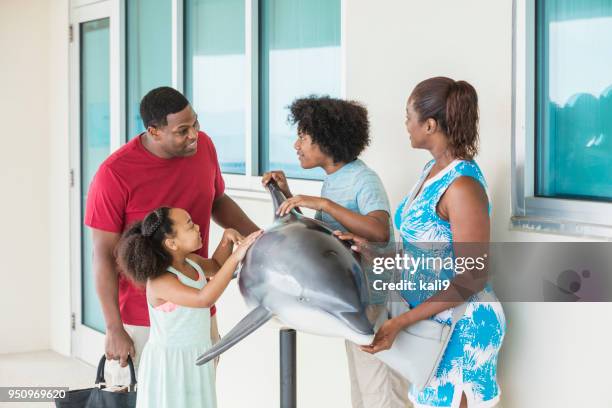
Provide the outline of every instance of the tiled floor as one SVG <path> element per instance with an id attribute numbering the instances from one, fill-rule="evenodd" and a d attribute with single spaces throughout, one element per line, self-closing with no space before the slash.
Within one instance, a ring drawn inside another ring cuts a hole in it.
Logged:
<path id="1" fill-rule="evenodd" d="M 71 389 L 86 388 L 92 387 L 95 380 L 95 368 L 77 359 L 66 357 L 51 351 L 41 351 L 15 354 L 0 354 L 0 386 L 4 387 L 11 386 L 26 386 L 67 387 Z M 14 408 L 23 407 L 41 408 L 54 407 L 53 403 L 0 403 L 0 407 Z"/>
<path id="2" fill-rule="evenodd" d="M 51 351 L 41 351 L 15 354 L 0 354 L 0 387 L 14 386 L 67 387 L 71 389 L 87 388 L 92 387 L 95 381 L 95 368 L 77 359 L 66 357 Z M 53 403 L 0 403 L 0 407 L 13 408 L 44 408 L 55 407 Z M 494 408 L 502 408 L 500 404 Z"/>

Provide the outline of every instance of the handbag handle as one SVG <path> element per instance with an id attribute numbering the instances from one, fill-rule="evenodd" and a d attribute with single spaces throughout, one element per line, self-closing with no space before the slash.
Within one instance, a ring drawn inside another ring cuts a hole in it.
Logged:
<path id="1" fill-rule="evenodd" d="M 451 324 L 451 334 L 454 329 L 457 323 L 463 316 L 466 310 L 468 305 L 468 300 L 458 305 L 453 308 Z M 399 296 L 399 301 L 403 302 L 406 306 L 408 310 L 411 309 L 409 302 L 401 296 Z M 389 314 L 389 318 L 394 317 Z"/>
<path id="2" fill-rule="evenodd" d="M 466 301 L 461 304 L 456 306 L 453 308 L 452 319 L 452 326 L 454 329 L 454 327 L 457 323 L 463 316 L 467 308 L 468 302 Z"/>
<path id="3" fill-rule="evenodd" d="M 96 377 L 95 385 L 102 389 L 106 387 L 106 381 L 104 377 L 104 372 L 106 360 L 106 356 L 102 355 L 98 365 Z M 136 378 L 135 369 L 130 355 L 129 354 L 127 360 L 130 373 L 130 380 L 129 391 L 134 391 L 137 383 Z"/>

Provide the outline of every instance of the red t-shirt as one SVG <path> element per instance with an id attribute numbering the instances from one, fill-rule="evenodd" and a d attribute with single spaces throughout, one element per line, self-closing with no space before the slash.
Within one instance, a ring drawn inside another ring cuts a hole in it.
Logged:
<path id="1" fill-rule="evenodd" d="M 224 183 L 213 143 L 205 133 L 199 132 L 197 152 L 193 156 L 168 159 L 159 158 L 145 149 L 139 136 L 130 141 L 108 157 L 100 166 L 92 181 L 88 192 L 85 216 L 85 224 L 89 227 L 110 232 L 121 233 L 134 222 L 142 220 L 149 212 L 161 206 L 184 208 L 191 215 L 193 222 L 199 224 L 203 237 L 203 245 L 198 254 L 207 258 L 209 230 L 213 201 L 224 193 Z M 144 326 L 150 326 L 145 292 L 120 274 L 118 299 L 122 321 L 126 324 Z M 213 305 L 210 314 L 215 314 Z"/>

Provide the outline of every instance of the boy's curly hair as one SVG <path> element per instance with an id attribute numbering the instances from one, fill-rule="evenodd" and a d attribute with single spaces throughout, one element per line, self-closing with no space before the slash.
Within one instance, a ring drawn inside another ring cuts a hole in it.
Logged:
<path id="1" fill-rule="evenodd" d="M 289 120 L 291 124 L 297 124 L 299 132 L 309 134 L 314 142 L 318 145 L 322 152 L 332 158 L 335 163 L 347 163 L 356 159 L 359 155 L 370 143 L 369 128 L 369 122 L 367 110 L 361 103 L 354 101 L 349 101 L 323 96 L 312 95 L 308 97 L 296 99 L 289 107 L 290 111 Z"/>

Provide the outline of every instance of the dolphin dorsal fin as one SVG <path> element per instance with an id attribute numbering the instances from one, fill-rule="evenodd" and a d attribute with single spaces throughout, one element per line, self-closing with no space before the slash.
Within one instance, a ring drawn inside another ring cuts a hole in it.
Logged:
<path id="1" fill-rule="evenodd" d="M 280 218 L 276 213 L 277 210 L 282 203 L 288 199 L 280 189 L 277 184 L 274 180 L 270 180 L 267 185 L 267 187 L 271 195 L 272 200 L 273 204 L 274 218 L 275 220 Z"/>
<path id="2" fill-rule="evenodd" d="M 260 305 L 254 309 L 246 316 L 217 343 L 203 354 L 197 358 L 196 363 L 198 365 L 202 365 L 208 362 L 227 350 L 260 327 L 272 318 L 273 314 L 267 309 Z"/>

